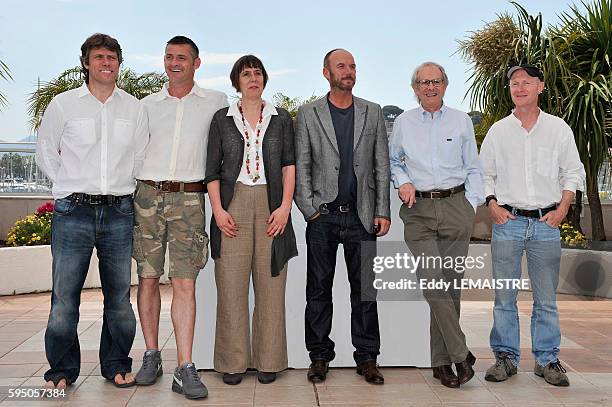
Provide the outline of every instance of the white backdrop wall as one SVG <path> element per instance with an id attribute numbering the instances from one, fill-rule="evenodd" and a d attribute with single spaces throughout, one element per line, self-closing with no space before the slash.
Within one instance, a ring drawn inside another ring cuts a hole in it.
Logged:
<path id="1" fill-rule="evenodd" d="M 381 366 L 411 366 L 426 367 L 430 366 L 429 330 L 429 308 L 425 302 L 415 301 L 388 301 L 378 303 L 381 344 L 381 352 L 378 361 Z M 294 205 L 292 216 L 298 246 L 299 256 L 289 261 L 286 296 L 286 308 L 289 366 L 295 368 L 306 368 L 310 362 L 304 343 L 304 318 L 306 275 L 306 253 L 305 232 L 306 224 L 300 212 Z M 198 277 L 196 290 L 197 310 L 193 357 L 197 367 L 201 369 L 212 368 L 215 330 L 216 290 L 214 278 L 214 261 L 211 258 Z M 355 366 L 352 356 L 353 350 L 350 334 L 350 292 L 341 245 L 337 257 L 337 265 L 333 290 L 334 312 L 331 338 L 336 344 L 335 350 L 337 355 L 331 366 Z M 391 188 L 391 197 L 392 225 L 389 234 L 378 241 L 403 241 L 403 224 L 399 218 L 400 203 L 395 189 Z M 210 224 L 211 210 L 207 203 L 207 231 Z M 252 313 L 254 296 L 251 290 L 250 303 Z"/>

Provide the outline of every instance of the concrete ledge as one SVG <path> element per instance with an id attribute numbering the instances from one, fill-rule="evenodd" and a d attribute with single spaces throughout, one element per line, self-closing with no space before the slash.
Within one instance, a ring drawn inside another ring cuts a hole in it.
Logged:
<path id="1" fill-rule="evenodd" d="M 51 271 L 52 260 L 50 246 L 40 246 L 8 247 L 0 248 L 0 295 L 8 295 L 28 293 L 50 291 L 52 286 Z M 612 298 L 612 252 L 572 249 L 563 249 L 558 292 L 568 294 L 581 295 L 606 298 Z M 481 278 L 492 279 L 490 244 L 471 244 L 469 255 L 476 257 L 483 256 L 485 260 L 485 266 L 482 270 L 472 269 L 466 272 L 466 278 L 476 279 Z M 100 286 L 97 255 L 94 249 L 87 278 L 85 282 L 85 288 L 96 288 Z M 136 264 L 132 260 L 132 285 L 137 284 Z M 528 278 L 525 255 L 522 260 L 523 266 L 523 278 Z M 162 278 L 162 283 L 168 283 L 167 274 L 169 262 L 166 258 L 166 273 Z"/>
<path id="2" fill-rule="evenodd" d="M 50 291 L 52 286 L 52 259 L 50 245 L 35 246 L 7 247 L 0 248 L 0 295 L 10 295 Z M 98 263 L 97 254 L 94 248 L 87 277 L 83 288 L 100 288 L 100 279 L 98 271 Z M 132 285 L 136 285 L 138 280 L 135 261 L 132 261 Z M 162 283 L 167 282 L 167 268 L 166 273 L 162 279 Z"/>
<path id="3" fill-rule="evenodd" d="M 612 251 L 599 251 L 563 248 L 562 252 L 560 273 L 559 280 L 558 293 L 607 298 L 612 298 Z M 485 266 L 482 270 L 472 269 L 466 272 L 466 278 L 476 279 L 483 278 L 492 279 L 491 253 L 490 244 L 470 244 L 469 255 L 476 257 L 483 256 L 485 260 Z M 522 278 L 528 278 L 526 256 L 522 257 Z"/>

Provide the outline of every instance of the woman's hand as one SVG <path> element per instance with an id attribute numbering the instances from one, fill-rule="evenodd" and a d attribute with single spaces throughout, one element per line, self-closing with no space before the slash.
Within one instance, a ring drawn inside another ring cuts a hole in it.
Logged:
<path id="1" fill-rule="evenodd" d="M 269 225 L 265 233 L 270 237 L 275 237 L 283 234 L 291 211 L 291 206 L 284 206 L 282 205 L 274 211 L 273 211 L 267 221 L 268 225 Z"/>
<path id="2" fill-rule="evenodd" d="M 237 236 L 238 227 L 235 222 L 232 216 L 225 210 L 221 209 L 213 213 L 218 227 L 223 232 L 226 237 L 232 238 Z"/>

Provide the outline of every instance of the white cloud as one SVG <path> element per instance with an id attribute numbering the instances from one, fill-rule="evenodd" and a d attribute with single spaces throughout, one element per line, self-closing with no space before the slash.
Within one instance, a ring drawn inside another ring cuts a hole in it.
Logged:
<path id="1" fill-rule="evenodd" d="M 231 82 L 228 76 L 214 76 L 216 77 L 203 78 L 195 79 L 199 86 L 207 88 L 218 88 L 226 86 L 231 86 Z"/>
<path id="2" fill-rule="evenodd" d="M 239 58 L 245 54 L 242 53 L 203 53 L 201 57 L 203 61 L 202 61 L 204 65 L 232 65 Z"/>
<path id="3" fill-rule="evenodd" d="M 135 54 L 133 55 L 127 55 L 125 58 L 130 65 L 134 62 L 138 62 L 143 64 L 157 69 L 164 67 L 163 62 L 163 58 L 164 58 L 163 54 L 156 55 L 152 54 Z"/>
<path id="4" fill-rule="evenodd" d="M 283 76 L 285 76 L 298 71 L 294 69 L 275 69 L 277 70 L 272 70 L 268 71 L 268 75 L 272 78 L 277 78 Z"/>

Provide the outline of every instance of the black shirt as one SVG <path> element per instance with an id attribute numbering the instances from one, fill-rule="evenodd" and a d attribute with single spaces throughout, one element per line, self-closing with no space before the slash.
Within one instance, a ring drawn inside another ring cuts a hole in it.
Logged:
<path id="1" fill-rule="evenodd" d="M 354 104 L 345 109 L 338 108 L 331 103 L 328 98 L 328 103 L 336 137 L 340 158 L 340 166 L 338 174 L 338 194 L 332 204 L 337 205 L 343 205 L 349 203 L 356 203 L 357 191 L 357 182 L 353 167 L 354 118 Z"/>

